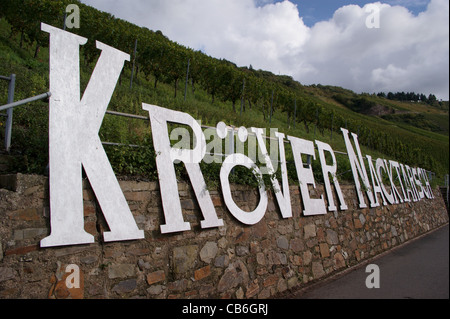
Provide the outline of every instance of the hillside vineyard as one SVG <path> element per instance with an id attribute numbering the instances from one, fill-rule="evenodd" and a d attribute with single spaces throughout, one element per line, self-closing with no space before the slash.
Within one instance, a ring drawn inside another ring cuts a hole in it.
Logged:
<path id="1" fill-rule="evenodd" d="M 144 231 L 138 228 L 101 143 L 98 133 L 108 105 L 125 62 L 129 60 L 129 55 L 98 41 L 96 45 L 101 54 L 84 94 L 80 99 L 79 47 L 87 42 L 85 38 L 42 23 L 41 29 L 50 34 L 50 73 L 49 148 L 50 235 L 41 240 L 41 247 L 94 243 L 94 237 L 84 230 L 82 183 L 82 167 L 84 169 L 109 227 L 109 231 L 102 233 L 106 242 L 144 239 Z M 177 184 L 174 162 L 183 162 L 188 174 L 204 219 L 200 223 L 202 228 L 223 227 L 223 220 L 218 218 L 200 167 L 200 162 L 204 159 L 207 147 L 205 135 L 199 123 L 189 114 L 143 103 L 142 108 L 149 112 L 165 222 L 160 228 L 162 234 L 191 230 L 190 223 L 184 221 Z M 362 191 L 366 192 L 370 207 L 434 198 L 425 170 L 404 165 L 395 161 L 378 158 L 374 166 L 371 156 L 366 156 L 370 179 L 359 147 L 357 135 L 352 132 L 353 144 L 350 139 L 348 130 L 341 128 L 353 174 L 360 208 L 367 207 Z M 321 215 L 338 210 L 334 202 L 331 183 L 336 191 L 340 210 L 346 210 L 347 206 L 336 176 L 337 165 L 331 145 L 318 141 L 314 142 L 291 136 L 287 136 L 293 152 L 305 216 Z M 266 162 L 266 170 L 262 170 L 250 157 L 241 153 L 228 154 L 223 161 L 220 172 L 220 179 L 223 198 L 228 211 L 240 222 L 247 225 L 254 225 L 264 217 L 269 202 L 264 183 L 259 183 L 259 203 L 253 212 L 246 212 L 236 205 L 230 192 L 229 175 L 235 166 L 243 166 L 251 170 L 257 179 L 261 182 L 263 173 L 271 175 L 271 181 L 282 218 L 292 218 L 292 212 L 287 175 L 283 133 L 274 133 L 278 140 L 281 172 L 281 185 L 274 176 L 275 170 L 263 140 L 263 129 L 250 128 L 251 133 L 255 134 L 258 147 Z M 324 178 L 328 207 L 326 207 L 324 198 L 311 198 L 309 194 L 310 185 L 316 188 L 311 165 L 305 166 L 301 154 L 315 157 L 315 146 L 317 146 Z M 193 133 L 193 148 L 176 148 L 171 145 L 168 132 L 168 122 L 189 127 Z M 220 122 L 217 127 L 218 138 L 226 137 L 225 123 Z M 241 128 L 238 137 L 243 142 L 247 139 L 248 129 Z M 389 176 L 389 185 L 383 185 L 382 170 Z M 332 164 L 326 164 L 325 153 L 332 157 Z"/>

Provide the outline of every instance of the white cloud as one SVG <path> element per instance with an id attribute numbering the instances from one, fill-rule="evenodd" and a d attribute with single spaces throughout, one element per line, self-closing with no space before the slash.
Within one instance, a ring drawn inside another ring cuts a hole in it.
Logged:
<path id="1" fill-rule="evenodd" d="M 449 99 L 449 0 L 432 0 L 425 11 L 416 16 L 400 5 L 406 1 L 419 2 L 423 0 L 394 0 L 387 4 L 380 4 L 380 28 L 368 29 L 365 22 L 369 13 L 358 5 L 349 5 L 338 9 L 330 20 L 317 23 L 311 28 L 304 24 L 296 5 L 288 1 L 273 3 L 268 0 L 154 0 L 150 1 L 140 0 L 127 1 L 83 0 L 88 4 L 149 29 L 160 30 L 171 39 L 194 49 L 200 49 L 209 55 L 230 60 L 239 65 L 244 65 L 292 76 L 303 84 L 321 83 L 340 86 L 360 92 L 399 91 L 411 91 L 436 94 L 440 98 Z"/>

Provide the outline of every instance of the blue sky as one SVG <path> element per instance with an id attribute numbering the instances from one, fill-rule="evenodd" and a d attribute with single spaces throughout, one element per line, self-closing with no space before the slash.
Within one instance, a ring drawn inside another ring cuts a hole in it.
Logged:
<path id="1" fill-rule="evenodd" d="M 351 4 L 355 4 L 363 7 L 365 4 L 374 2 L 376 1 L 352 0 L 289 0 L 293 3 L 296 4 L 299 10 L 300 15 L 307 26 L 312 26 L 317 22 L 331 19 L 336 10 L 343 6 Z M 383 2 L 392 5 L 400 5 L 405 7 L 415 15 L 426 10 L 429 0 L 388 0 Z M 284 0 L 279 0 L 275 2 L 281 2 Z M 264 0 L 261 1 L 264 3 Z"/>
<path id="2" fill-rule="evenodd" d="M 449 100 L 449 0 L 383 0 L 379 2 L 358 0 L 154 0 L 80 0 L 85 3 L 123 19 L 152 30 L 160 30 L 171 40 L 217 58 L 223 58 L 242 66 L 247 66 L 290 76 L 304 85 L 317 84 L 340 86 L 359 93 L 402 92 L 431 93 L 444 100 Z M 373 5 L 378 8 L 379 26 L 374 28 L 368 25 Z"/>

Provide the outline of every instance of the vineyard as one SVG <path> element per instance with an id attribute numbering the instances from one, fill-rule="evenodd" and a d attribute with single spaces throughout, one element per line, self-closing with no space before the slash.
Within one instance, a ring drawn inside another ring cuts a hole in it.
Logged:
<path id="1" fill-rule="evenodd" d="M 448 102 L 441 102 L 438 107 L 409 102 L 393 101 L 374 94 L 358 94 L 342 88 L 319 85 L 304 86 L 290 77 L 248 67 L 240 67 L 229 61 L 217 59 L 171 41 L 160 32 L 140 27 L 73 0 L 0 0 L 0 75 L 15 73 L 17 77 L 16 100 L 48 91 L 48 34 L 40 30 L 41 21 L 62 29 L 65 9 L 68 4 L 75 3 L 80 7 L 80 28 L 67 30 L 89 39 L 80 52 L 82 90 L 87 84 L 99 54 L 95 44 L 97 40 L 130 54 L 131 62 L 126 64 L 108 109 L 110 110 L 146 116 L 140 104 L 144 102 L 187 112 L 206 125 L 214 126 L 219 120 L 234 126 L 277 128 L 280 132 L 310 140 L 319 139 L 332 145 L 333 149 L 345 151 L 341 127 L 358 134 L 363 153 L 395 160 L 407 164 L 424 168 L 441 176 L 449 171 Z M 104 146 L 114 169 L 118 174 L 143 176 L 148 179 L 156 179 L 155 161 L 148 122 L 106 115 L 100 133 L 101 141 L 146 146 L 137 149 L 118 145 Z M 42 173 L 48 160 L 48 105 L 40 101 L 14 110 L 13 152 L 25 159 L 17 165 L 16 170 L 31 173 Z M 350 168 L 344 157 L 338 157 L 340 178 L 351 180 L 351 173 L 344 174 Z M 6 102 L 7 86 L 0 82 L 0 105 Z M 211 164 L 204 171 L 216 174 L 218 169 Z M 383 114 L 370 114 L 375 109 L 381 109 Z M 288 161 L 293 157 L 287 152 Z M 242 180 L 244 175 L 236 174 Z M 317 168 L 314 173 L 321 174 Z"/>

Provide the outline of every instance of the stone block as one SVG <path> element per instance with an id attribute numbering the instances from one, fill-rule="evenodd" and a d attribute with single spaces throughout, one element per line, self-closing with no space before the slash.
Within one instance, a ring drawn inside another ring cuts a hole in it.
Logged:
<path id="1" fill-rule="evenodd" d="M 277 288 L 278 292 L 281 292 L 279 293 L 286 291 L 288 289 L 286 281 L 283 279 L 279 279 L 279 280 L 277 284 Z"/>
<path id="2" fill-rule="evenodd" d="M 280 249 L 287 250 L 289 247 L 289 243 L 286 237 L 284 236 L 279 236 L 276 241 L 277 245 Z"/>
<path id="3" fill-rule="evenodd" d="M 359 218 L 358 219 L 354 219 L 354 223 L 355 229 L 362 229 L 363 227 L 363 226 Z"/>
<path id="4" fill-rule="evenodd" d="M 261 252 L 256 254 L 256 260 L 259 265 L 265 265 L 266 263 L 265 257 L 264 253 Z"/>
<path id="5" fill-rule="evenodd" d="M 186 200 L 181 200 L 181 205 L 182 209 L 190 210 L 194 210 L 195 209 L 195 205 L 193 200 L 189 199 L 184 199 Z"/>
<path id="6" fill-rule="evenodd" d="M 288 289 L 291 289 L 297 286 L 298 284 L 298 278 L 296 277 L 292 277 L 287 280 L 287 285 Z"/>
<path id="7" fill-rule="evenodd" d="M 215 259 L 214 266 L 217 267 L 221 268 L 228 267 L 229 263 L 229 257 L 226 255 L 221 255 Z"/>
<path id="8" fill-rule="evenodd" d="M 264 219 L 260 221 L 260 222 L 253 226 L 251 228 L 252 235 L 256 238 L 263 238 L 267 236 L 268 231 L 268 227 Z"/>
<path id="9" fill-rule="evenodd" d="M 322 243 L 320 244 L 319 244 L 321 256 L 322 258 L 326 258 L 330 256 L 329 248 L 327 244 L 326 243 Z"/>
<path id="10" fill-rule="evenodd" d="M 366 221 L 366 219 L 364 215 L 364 214 L 361 213 L 359 216 L 359 219 L 362 225 L 364 225 Z"/>
<path id="11" fill-rule="evenodd" d="M 249 254 L 250 253 L 248 247 L 246 246 L 237 246 L 236 249 L 236 255 L 239 256 L 245 256 Z"/>
<path id="12" fill-rule="evenodd" d="M 214 259 L 217 254 L 218 250 L 218 245 L 214 242 L 207 242 L 203 247 L 200 252 L 200 259 L 206 263 L 208 263 L 208 264 Z"/>
<path id="13" fill-rule="evenodd" d="M 304 265 L 309 265 L 312 260 L 312 253 L 308 250 L 303 253 L 303 259 Z"/>
<path id="14" fill-rule="evenodd" d="M 124 192 L 124 195 L 127 201 L 131 201 L 142 202 L 150 199 L 151 195 L 150 192 L 147 192 L 144 191 L 140 192 Z"/>
<path id="15" fill-rule="evenodd" d="M 392 236 L 398 236 L 397 230 L 395 226 L 391 225 L 391 232 Z"/>
<path id="16" fill-rule="evenodd" d="M 265 280 L 264 278 L 263 285 L 265 287 L 269 287 L 278 283 L 278 279 L 279 279 L 278 275 L 274 274 L 273 275 L 269 275 Z"/>
<path id="17" fill-rule="evenodd" d="M 248 298 L 250 298 L 254 296 L 258 293 L 260 288 L 258 284 L 257 280 L 252 281 L 247 287 L 246 296 Z"/>
<path id="18" fill-rule="evenodd" d="M 135 265 L 133 264 L 113 264 L 108 267 L 108 278 L 110 279 L 121 278 L 125 278 L 130 277 L 135 275 Z"/>
<path id="19" fill-rule="evenodd" d="M 137 285 L 137 283 L 136 279 L 129 279 L 120 282 L 113 287 L 112 290 L 114 292 L 121 294 L 129 293 L 136 289 Z"/>
<path id="20" fill-rule="evenodd" d="M 165 274 L 164 270 L 159 270 L 148 274 L 147 277 L 147 282 L 150 286 L 151 285 L 158 282 L 164 281 L 166 277 L 165 278 Z"/>
<path id="21" fill-rule="evenodd" d="M 325 275 L 325 274 L 322 263 L 317 261 L 318 262 L 312 262 L 312 271 L 314 279 L 317 279 Z"/>
<path id="22" fill-rule="evenodd" d="M 244 296 L 244 292 L 241 286 L 236 292 L 235 294 L 237 299 L 243 299 L 245 295 Z"/>
<path id="23" fill-rule="evenodd" d="M 299 266 L 303 264 L 302 258 L 300 256 L 296 255 L 295 255 L 290 257 L 291 259 L 292 264 L 296 266 Z"/>
<path id="24" fill-rule="evenodd" d="M 17 272 L 12 268 L 8 267 L 0 267 L 0 282 L 5 281 L 11 279 L 12 279 L 16 276 Z"/>
<path id="25" fill-rule="evenodd" d="M 211 274 L 211 269 L 210 265 L 209 265 L 195 271 L 194 274 L 194 279 L 197 281 L 201 280 L 207 277 Z"/>
<path id="26" fill-rule="evenodd" d="M 304 241 L 302 239 L 298 238 L 295 238 L 290 241 L 290 249 L 294 251 L 294 252 L 298 252 L 303 251 L 305 247 L 304 246 Z"/>
<path id="27" fill-rule="evenodd" d="M 339 241 L 337 232 L 333 230 L 329 229 L 327 229 L 326 232 L 326 239 L 327 243 L 331 245 L 335 245 L 339 244 Z"/>
<path id="28" fill-rule="evenodd" d="M 160 285 L 154 285 L 150 287 L 147 290 L 147 292 L 151 295 L 158 295 L 162 293 L 163 291 L 164 286 Z"/>
<path id="29" fill-rule="evenodd" d="M 40 210 L 37 208 L 26 208 L 26 209 L 11 211 L 13 212 L 8 212 L 7 215 L 11 220 L 34 221 L 39 220 L 41 217 Z"/>
<path id="30" fill-rule="evenodd" d="M 37 251 L 39 249 L 39 245 L 32 245 L 28 246 L 20 247 L 17 248 L 9 249 L 5 251 L 5 256 L 14 255 L 23 255 L 33 251 Z"/>
<path id="31" fill-rule="evenodd" d="M 225 271 L 223 275 L 219 281 L 217 287 L 218 292 L 224 292 L 232 288 L 236 287 L 239 283 L 238 278 L 237 280 L 238 275 L 236 269 L 230 265 Z"/>
<path id="32" fill-rule="evenodd" d="M 167 288 L 172 291 L 177 292 L 181 292 L 186 290 L 189 286 L 189 281 L 186 279 L 183 279 L 168 283 Z"/>
<path id="33" fill-rule="evenodd" d="M 198 245 L 188 245 L 190 246 L 175 247 L 173 250 L 173 266 L 175 274 L 181 274 L 193 269 L 195 265 L 197 259 L 198 249 Z"/>
<path id="34" fill-rule="evenodd" d="M 345 267 L 345 260 L 341 253 L 337 252 L 334 256 L 335 265 L 337 269 Z"/>
<path id="35" fill-rule="evenodd" d="M 84 217 L 95 216 L 96 212 L 96 208 L 94 203 L 86 201 L 84 203 L 83 211 Z"/>
<path id="36" fill-rule="evenodd" d="M 304 239 L 306 239 L 311 238 L 316 236 L 316 226 L 313 224 L 309 224 L 304 226 Z"/>

